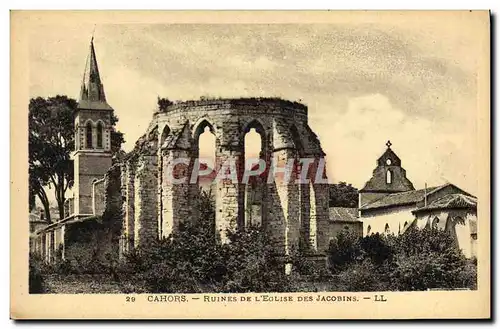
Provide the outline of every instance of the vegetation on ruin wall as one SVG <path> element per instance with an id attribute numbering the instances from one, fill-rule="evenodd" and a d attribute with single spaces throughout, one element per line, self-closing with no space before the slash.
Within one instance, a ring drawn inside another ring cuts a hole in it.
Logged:
<path id="1" fill-rule="evenodd" d="M 307 110 L 307 106 L 299 102 L 287 100 L 279 97 L 257 97 L 235 98 L 227 98 L 208 95 L 204 95 L 198 100 L 181 100 L 171 101 L 166 98 L 162 98 L 158 97 L 158 111 L 163 112 L 170 111 L 168 110 L 177 106 L 201 106 L 212 103 L 217 104 L 247 105 L 250 104 L 268 104 L 277 105 L 286 108 L 292 108 L 304 110 Z"/>

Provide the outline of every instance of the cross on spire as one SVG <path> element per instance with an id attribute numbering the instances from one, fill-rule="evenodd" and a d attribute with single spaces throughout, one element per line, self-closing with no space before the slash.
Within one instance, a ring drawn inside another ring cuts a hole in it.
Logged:
<path id="1" fill-rule="evenodd" d="M 389 149 L 392 145 L 391 141 L 389 139 L 386 144 L 386 145 Z"/>

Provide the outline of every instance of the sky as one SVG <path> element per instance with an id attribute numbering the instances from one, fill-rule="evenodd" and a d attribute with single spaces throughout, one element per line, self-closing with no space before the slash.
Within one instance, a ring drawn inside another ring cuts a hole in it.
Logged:
<path id="1" fill-rule="evenodd" d="M 117 128 L 125 134 L 125 150 L 129 151 L 148 126 L 155 108 L 158 96 L 176 100 L 198 99 L 202 96 L 225 97 L 280 97 L 306 104 L 309 109 L 309 125 L 318 136 L 327 157 L 327 172 L 331 182 L 345 181 L 360 189 L 370 178 L 378 157 L 385 151 L 387 139 L 393 143 L 392 148 L 400 158 L 409 178 L 416 188 L 439 185 L 450 182 L 474 194 L 477 190 L 477 82 L 480 41 L 475 33 L 462 19 L 450 19 L 444 24 L 433 20 L 420 22 L 416 20 L 403 24 L 365 22 L 320 24 L 216 24 L 212 25 L 174 24 L 114 24 L 96 25 L 94 41 L 101 77 L 108 102 L 120 119 Z M 77 99 L 94 24 L 59 24 L 43 24 L 31 32 L 29 53 L 30 97 L 64 94 Z"/>

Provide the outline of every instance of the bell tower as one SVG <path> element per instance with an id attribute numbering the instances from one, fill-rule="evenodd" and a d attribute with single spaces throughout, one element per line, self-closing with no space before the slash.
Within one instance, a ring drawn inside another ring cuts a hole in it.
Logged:
<path id="1" fill-rule="evenodd" d="M 106 101 L 103 85 L 100 76 L 92 37 L 82 82 L 78 107 L 75 116 L 75 139 L 74 166 L 74 214 L 79 217 L 85 217 L 93 214 L 92 201 L 93 183 L 97 180 L 102 179 L 112 164 L 111 141 L 111 134 L 112 128 L 111 121 L 113 110 Z"/>
<path id="2" fill-rule="evenodd" d="M 387 148 L 385 152 L 377 159 L 377 166 L 374 170 L 371 178 L 359 192 L 359 207 L 360 207 L 385 195 L 393 193 L 404 192 L 414 190 L 414 187 L 412 183 L 406 176 L 406 171 L 402 168 L 400 159 L 391 148 L 392 144 L 389 140 L 386 144 Z"/>

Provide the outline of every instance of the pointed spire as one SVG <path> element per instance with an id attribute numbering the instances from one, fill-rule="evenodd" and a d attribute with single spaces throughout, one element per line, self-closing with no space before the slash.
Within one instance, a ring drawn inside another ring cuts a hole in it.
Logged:
<path id="1" fill-rule="evenodd" d="M 89 54 L 87 58 L 85 69 L 83 77 L 80 95 L 80 108 L 84 107 L 90 109 L 96 108 L 97 109 L 111 109 L 109 105 L 107 104 L 103 86 L 101 82 L 94 46 L 94 36 L 93 33 L 91 38 Z"/>

